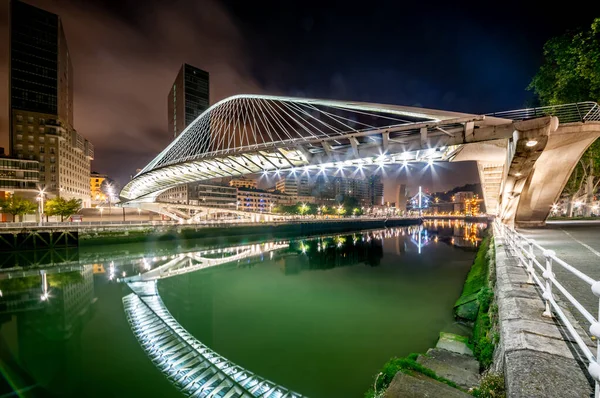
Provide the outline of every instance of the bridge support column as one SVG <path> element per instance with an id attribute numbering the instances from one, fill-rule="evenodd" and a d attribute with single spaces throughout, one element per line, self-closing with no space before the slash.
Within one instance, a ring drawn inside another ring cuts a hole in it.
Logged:
<path id="1" fill-rule="evenodd" d="M 514 225 L 516 213 L 520 203 L 522 192 L 534 171 L 536 163 L 544 150 L 548 142 L 548 137 L 557 129 L 559 122 L 557 118 L 548 116 L 541 118 L 517 122 L 514 124 L 515 128 L 512 139 L 509 142 L 505 175 L 501 192 L 500 193 L 500 217 L 502 222 L 510 225 Z"/>
<path id="2" fill-rule="evenodd" d="M 515 217 L 515 223 L 519 226 L 543 226 L 551 210 L 552 205 L 556 202 L 583 153 L 600 135 L 600 122 L 587 122 L 585 123 L 573 123 L 561 125 L 549 135 L 547 143 L 528 179 L 523 186 Z"/>

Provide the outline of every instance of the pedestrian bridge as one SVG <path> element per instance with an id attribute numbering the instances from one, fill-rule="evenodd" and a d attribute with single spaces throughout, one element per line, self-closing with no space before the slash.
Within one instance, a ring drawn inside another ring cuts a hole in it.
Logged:
<path id="1" fill-rule="evenodd" d="M 223 100 L 210 107 L 192 123 L 164 150 L 124 187 L 119 196 L 129 207 L 154 202 L 161 192 L 182 184 L 216 178 L 258 173 L 281 175 L 340 173 L 347 176 L 364 176 L 365 172 L 375 173 L 394 167 L 406 167 L 410 162 L 461 161 L 476 161 L 479 169 L 487 212 L 498 215 L 505 223 L 537 224 L 544 222 L 581 155 L 600 134 L 600 108 L 593 102 L 527 109 L 483 115 L 368 103 L 251 95 L 238 95 Z"/>

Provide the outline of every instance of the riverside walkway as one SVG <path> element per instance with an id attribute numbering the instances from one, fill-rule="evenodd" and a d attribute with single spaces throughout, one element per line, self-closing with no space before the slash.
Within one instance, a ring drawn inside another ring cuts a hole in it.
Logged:
<path id="1" fill-rule="evenodd" d="M 595 280 L 600 280 L 600 221 L 548 221 L 546 228 L 519 229 L 520 233 L 531 239 L 535 240 L 540 246 L 554 251 L 557 256 Z M 556 277 L 571 294 L 592 314 L 598 314 L 598 299 L 592 292 L 589 285 L 561 267 L 553 267 Z M 582 326 L 588 324 L 579 313 L 571 308 L 573 314 Z"/>
<path id="2" fill-rule="evenodd" d="M 498 305 L 500 333 L 500 348 L 496 364 L 504 369 L 508 397 L 600 397 L 599 382 L 600 376 L 599 350 L 600 324 L 598 320 L 598 298 L 600 294 L 600 243 L 597 239 L 600 223 L 594 222 L 549 222 L 547 228 L 531 229 L 519 229 L 518 233 L 498 223 L 494 226 L 496 253 L 496 298 Z"/>

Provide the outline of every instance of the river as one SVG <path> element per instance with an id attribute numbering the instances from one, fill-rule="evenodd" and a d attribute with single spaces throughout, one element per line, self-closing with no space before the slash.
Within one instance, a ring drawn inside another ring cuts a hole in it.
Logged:
<path id="1" fill-rule="evenodd" d="M 312 398 L 362 397 L 379 369 L 390 357 L 425 351 L 435 344 L 440 330 L 455 330 L 451 308 L 460 293 L 485 225 L 461 222 L 437 221 L 417 226 L 270 242 L 218 241 L 169 242 L 84 248 L 60 252 L 33 252 L 2 256 L 0 280 L 0 358 L 4 380 L 0 388 L 0 395 L 14 391 L 24 397 L 96 397 L 119 396 L 177 397 L 182 396 L 146 355 L 133 333 L 125 315 L 122 299 L 132 291 L 120 279 L 163 268 L 171 268 L 171 276 L 158 280 L 158 291 L 171 315 L 194 337 L 234 363 L 292 390 Z M 46 269 L 46 276 L 24 276 L 7 270 L 17 264 L 24 270 Z"/>

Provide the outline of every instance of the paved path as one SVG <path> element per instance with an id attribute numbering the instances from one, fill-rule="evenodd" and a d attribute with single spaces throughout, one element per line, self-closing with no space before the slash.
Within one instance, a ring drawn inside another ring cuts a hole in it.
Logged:
<path id="1" fill-rule="evenodd" d="M 557 256 L 595 280 L 600 280 L 600 221 L 584 221 L 564 222 L 549 222 L 545 228 L 533 229 L 520 229 L 519 231 L 528 237 L 536 240 L 538 244 L 547 249 L 554 250 Z M 589 285 L 565 270 L 560 265 L 556 264 L 553 269 L 558 281 L 594 316 L 598 318 L 599 300 L 592 293 Z M 589 325 L 579 313 L 578 311 L 571 307 L 571 312 L 586 330 Z"/>

